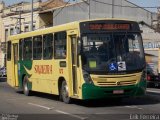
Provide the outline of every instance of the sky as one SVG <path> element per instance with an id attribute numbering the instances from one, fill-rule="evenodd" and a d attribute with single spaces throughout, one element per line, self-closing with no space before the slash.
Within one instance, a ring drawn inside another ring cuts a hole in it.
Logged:
<path id="1" fill-rule="evenodd" d="M 155 7 L 160 6 L 160 0 L 127 0 L 130 1 L 138 5 L 138 6 L 145 7 Z M 11 5 L 22 1 L 26 1 L 31 2 L 32 0 L 3 0 L 4 1 L 5 1 L 6 5 Z M 155 9 L 151 8 L 152 9 L 146 8 L 147 9 L 150 11 L 155 12 L 158 10 L 154 8 Z M 81 1 L 79 0 L 75 0 L 76 1 Z M 67 1 L 69 0 L 65 0 Z M 74 1 L 72 0 L 70 0 L 72 1 Z M 3 1 L 1 0 L 0 1 Z"/>
<path id="2" fill-rule="evenodd" d="M 138 5 L 142 7 L 156 7 L 160 6 L 160 0 L 127 0 Z M 157 12 L 157 9 L 155 8 L 144 8 L 146 9 L 153 12 Z"/>

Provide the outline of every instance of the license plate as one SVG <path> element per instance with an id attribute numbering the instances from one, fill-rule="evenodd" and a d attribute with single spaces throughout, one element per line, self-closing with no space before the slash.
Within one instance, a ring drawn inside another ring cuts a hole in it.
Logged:
<path id="1" fill-rule="evenodd" d="M 155 83 L 155 87 L 158 87 L 160 85 L 157 83 Z"/>
<path id="2" fill-rule="evenodd" d="M 124 92 L 124 90 L 113 90 L 113 94 L 123 94 Z"/>

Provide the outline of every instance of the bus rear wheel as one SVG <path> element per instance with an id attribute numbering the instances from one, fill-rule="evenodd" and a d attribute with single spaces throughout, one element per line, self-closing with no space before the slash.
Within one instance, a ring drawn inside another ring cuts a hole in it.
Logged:
<path id="1" fill-rule="evenodd" d="M 26 75 L 23 80 L 23 91 L 24 95 L 29 96 L 30 95 L 30 91 L 28 87 L 28 77 Z"/>
<path id="2" fill-rule="evenodd" d="M 71 103 L 71 98 L 69 96 L 68 87 L 66 81 L 63 81 L 61 87 L 60 94 L 62 101 L 68 104 Z"/>

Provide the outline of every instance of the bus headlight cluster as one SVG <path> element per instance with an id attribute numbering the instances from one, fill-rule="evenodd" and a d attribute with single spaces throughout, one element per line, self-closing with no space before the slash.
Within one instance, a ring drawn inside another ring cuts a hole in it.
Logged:
<path id="1" fill-rule="evenodd" d="M 89 73 L 84 70 L 83 71 L 83 77 L 86 83 L 93 84 L 93 82 L 89 74 Z"/>

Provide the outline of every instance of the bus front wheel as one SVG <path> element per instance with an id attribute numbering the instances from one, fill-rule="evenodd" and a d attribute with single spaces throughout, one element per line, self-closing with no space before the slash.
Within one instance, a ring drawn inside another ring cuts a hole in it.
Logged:
<path id="1" fill-rule="evenodd" d="M 68 104 L 71 102 L 71 98 L 69 96 L 68 87 L 66 81 L 63 81 L 61 87 L 61 94 L 60 92 L 62 100 L 62 101 Z"/>
<path id="2" fill-rule="evenodd" d="M 23 91 L 24 95 L 29 96 L 30 95 L 30 91 L 28 87 L 28 77 L 26 75 L 23 80 Z"/>

